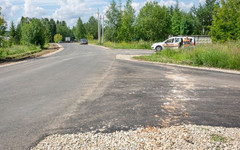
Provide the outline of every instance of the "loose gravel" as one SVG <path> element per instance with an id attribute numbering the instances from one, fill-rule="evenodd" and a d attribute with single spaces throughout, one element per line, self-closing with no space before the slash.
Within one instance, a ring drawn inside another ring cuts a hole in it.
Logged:
<path id="1" fill-rule="evenodd" d="M 71 149 L 78 150 L 105 150 L 109 149 L 128 150 L 136 150 L 140 149 L 149 150 L 175 149 L 194 150 L 203 150 L 207 149 L 222 150 L 240 150 L 240 129 L 238 128 L 210 127 L 212 126 L 183 125 L 179 126 L 174 126 L 166 128 L 149 127 L 145 128 L 139 128 L 135 130 L 123 131 L 118 131 L 111 133 L 103 133 L 94 131 L 85 133 L 73 134 L 60 135 L 58 134 L 49 136 L 38 144 L 36 147 L 32 148 L 32 150 L 38 150 L 42 149 L 47 150 L 67 150 Z"/>

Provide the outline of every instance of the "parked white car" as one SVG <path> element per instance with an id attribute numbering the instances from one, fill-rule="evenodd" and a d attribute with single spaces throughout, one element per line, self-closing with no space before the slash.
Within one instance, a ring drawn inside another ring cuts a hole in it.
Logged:
<path id="1" fill-rule="evenodd" d="M 162 42 L 156 43 L 154 43 L 151 47 L 153 50 L 160 51 L 166 48 L 179 48 L 183 46 L 195 46 L 195 38 L 193 37 L 172 37 Z"/>

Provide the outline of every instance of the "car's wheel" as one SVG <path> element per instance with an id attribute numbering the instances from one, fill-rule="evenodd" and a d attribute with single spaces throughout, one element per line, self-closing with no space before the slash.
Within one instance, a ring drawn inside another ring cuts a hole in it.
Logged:
<path id="1" fill-rule="evenodd" d="M 155 49 L 157 50 L 155 51 L 161 51 L 162 49 L 162 47 L 161 46 L 157 46 Z"/>

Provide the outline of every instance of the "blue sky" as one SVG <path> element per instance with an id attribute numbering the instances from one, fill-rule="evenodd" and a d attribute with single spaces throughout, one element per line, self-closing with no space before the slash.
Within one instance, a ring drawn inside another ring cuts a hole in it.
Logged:
<path id="1" fill-rule="evenodd" d="M 110 4 L 111 0 L 0 0 L 0 7 L 2 7 L 2 12 L 6 21 L 8 21 L 8 26 L 12 20 L 15 24 L 19 21 L 22 16 L 27 17 L 45 18 L 45 17 L 49 18 L 53 18 L 56 20 L 65 20 L 70 27 L 75 25 L 78 17 L 82 18 L 83 22 L 87 22 L 90 16 L 96 16 L 97 8 L 99 8 L 101 14 L 104 14 Z M 193 5 L 197 6 L 201 3 L 204 3 L 205 0 L 178 0 L 180 5 L 181 9 L 188 11 Z M 152 0 L 132 0 L 132 4 L 137 14 L 143 5 L 147 2 Z M 169 6 L 175 4 L 176 0 L 155 0 L 161 5 Z M 122 0 L 123 6 L 127 0 Z"/>

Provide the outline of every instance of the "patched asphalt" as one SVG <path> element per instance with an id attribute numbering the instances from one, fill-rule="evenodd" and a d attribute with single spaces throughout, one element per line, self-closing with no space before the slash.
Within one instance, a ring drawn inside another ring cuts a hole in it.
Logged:
<path id="1" fill-rule="evenodd" d="M 134 55 L 149 54 L 153 51 L 135 50 L 117 50 L 105 49 L 94 46 L 83 46 L 76 44 L 63 44 L 64 50 L 57 54 L 45 58 L 37 59 L 7 67 L 0 68 L 0 149 L 26 149 L 37 144 L 42 139 L 47 135 L 59 133 L 61 134 L 83 132 L 97 130 L 100 132 L 112 132 L 118 130 L 126 130 L 149 126 L 166 127 L 174 125 L 189 124 L 231 127 L 240 127 L 240 75 L 207 70 L 202 70 L 142 62 L 116 59 L 116 55 Z"/>

